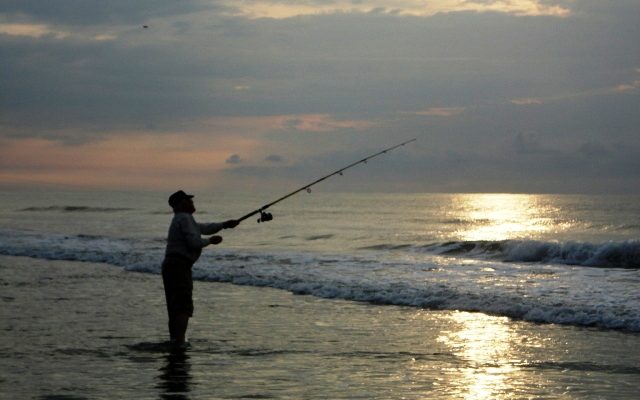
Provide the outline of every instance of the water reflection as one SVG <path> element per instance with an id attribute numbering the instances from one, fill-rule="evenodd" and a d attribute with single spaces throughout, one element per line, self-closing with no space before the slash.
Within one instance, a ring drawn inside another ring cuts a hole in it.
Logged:
<path id="1" fill-rule="evenodd" d="M 438 341 L 442 342 L 457 356 L 464 360 L 465 364 L 459 371 L 462 375 L 462 382 L 458 382 L 462 388 L 462 396 L 467 400 L 484 399 L 502 399 L 513 398 L 517 391 L 519 370 L 517 366 L 520 361 L 513 358 L 514 352 L 513 343 L 522 339 L 508 324 L 508 318 L 491 316 L 480 313 L 454 312 L 451 317 L 459 329 L 448 332 L 439 337 Z"/>
<path id="2" fill-rule="evenodd" d="M 511 194 L 464 194 L 455 196 L 453 200 L 458 210 L 465 215 L 465 219 L 470 222 L 455 233 L 463 240 L 501 240 L 517 238 L 531 238 L 547 231 L 554 225 L 548 216 L 553 212 L 548 205 L 543 203 L 541 195 Z"/>
<path id="3" fill-rule="evenodd" d="M 160 369 L 162 373 L 159 377 L 160 381 L 157 387 L 162 390 L 160 397 L 162 399 L 188 400 L 192 378 L 190 374 L 191 365 L 189 361 L 189 357 L 187 351 L 183 349 L 172 349 L 165 355 L 165 365 Z"/>

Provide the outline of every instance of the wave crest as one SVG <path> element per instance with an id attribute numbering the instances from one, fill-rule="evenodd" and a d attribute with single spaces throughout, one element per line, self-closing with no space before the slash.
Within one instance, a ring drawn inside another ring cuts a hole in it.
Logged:
<path id="1" fill-rule="evenodd" d="M 422 247 L 422 250 L 432 253 L 442 255 L 494 258 L 509 262 L 534 262 L 599 267 L 640 269 L 640 241 L 634 240 L 615 242 L 596 243 L 580 242 L 551 242 L 527 240 L 505 240 L 503 241 L 459 241 L 430 244 Z"/>

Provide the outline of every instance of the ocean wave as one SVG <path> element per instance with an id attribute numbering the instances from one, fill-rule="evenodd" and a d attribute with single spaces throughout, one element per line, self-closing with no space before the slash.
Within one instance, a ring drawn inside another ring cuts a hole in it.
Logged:
<path id="1" fill-rule="evenodd" d="M 539 263 L 614 268 L 640 269 L 640 241 L 634 240 L 598 243 L 578 242 L 550 242 L 530 240 L 503 240 L 501 241 L 455 241 L 432 243 L 426 245 L 400 244 L 383 243 L 359 248 L 360 250 L 397 251 L 401 250 L 409 252 L 428 253 L 446 256 L 498 260 L 506 262 L 516 262 Z"/>
<path id="2" fill-rule="evenodd" d="M 634 375 L 640 375 L 640 368 L 635 366 L 602 364 L 587 362 L 566 362 L 545 361 L 541 362 L 532 362 L 534 363 L 525 362 L 517 364 L 520 368 L 532 368 L 544 370 L 549 369 L 563 371 L 570 370 L 574 371 L 602 373 L 603 372 L 615 374 Z"/>
<path id="3" fill-rule="evenodd" d="M 311 236 L 305 238 L 305 240 L 309 241 L 324 240 L 333 238 L 335 236 L 332 234 L 323 234 L 319 235 L 315 235 Z"/>
<path id="4" fill-rule="evenodd" d="M 619 230 L 636 230 L 640 229 L 640 224 L 623 224 L 616 228 Z"/>
<path id="5" fill-rule="evenodd" d="M 634 240 L 615 242 L 596 243 L 580 242 L 551 242 L 527 240 L 506 240 L 502 241 L 456 241 L 430 244 L 420 248 L 424 251 L 441 255 L 480 257 L 488 257 L 510 262 L 531 262 L 574 265 L 596 267 L 623 268 L 635 269 L 640 268 L 640 241 Z"/>
<path id="6" fill-rule="evenodd" d="M 414 246 L 410 244 L 377 244 L 379 245 L 366 246 L 358 248 L 361 250 L 383 250 L 389 251 L 406 249 L 410 249 L 414 248 Z"/>
<path id="7" fill-rule="evenodd" d="M 28 207 L 17 211 L 22 212 L 47 212 L 51 211 L 58 212 L 113 212 L 134 210 L 131 208 L 103 207 L 76 206 L 75 206 L 49 206 L 45 207 Z"/>
<path id="8" fill-rule="evenodd" d="M 486 281 L 479 285 L 473 274 L 442 277 L 443 268 L 418 274 L 413 267 L 404 267 L 412 272 L 404 274 L 391 270 L 399 265 L 383 265 L 375 272 L 353 260 L 343 260 L 328 271 L 317 267 L 321 259 L 298 257 L 288 264 L 281 263 L 278 257 L 262 255 L 246 258 L 241 263 L 233 262 L 229 264 L 220 259 L 205 259 L 194 270 L 194 278 L 205 281 L 225 282 L 234 284 L 277 288 L 297 294 L 333 299 L 341 299 L 381 305 L 397 305 L 442 310 L 456 310 L 485 313 L 538 323 L 552 323 L 640 332 L 640 311 L 630 302 L 622 306 L 624 294 L 618 293 L 613 295 L 606 293 L 603 297 L 595 293 L 585 293 L 585 284 L 553 274 L 531 274 L 526 271 L 527 282 L 514 290 L 507 289 L 498 281 L 494 286 Z M 636 277 L 635 284 L 640 281 Z"/>
<path id="9" fill-rule="evenodd" d="M 418 261 L 400 257 L 380 257 L 376 251 L 345 255 L 284 251 L 259 252 L 243 249 L 226 249 L 221 247 L 203 252 L 201 259 L 194 267 L 194 278 L 199 280 L 278 288 L 297 294 L 389 305 L 398 305 L 443 310 L 475 311 L 535 322 L 575 325 L 640 332 L 640 301 L 636 294 L 640 278 L 634 270 L 572 269 L 555 266 L 526 267 L 521 264 L 484 261 L 479 263 L 439 263 L 440 256 Z M 153 238 L 145 241 L 86 235 L 66 235 L 0 230 L 0 254 L 48 259 L 106 263 L 132 271 L 159 274 L 164 250 Z M 522 250 L 509 249 L 516 243 L 488 242 L 479 247 L 481 252 L 518 253 Z M 429 251 L 450 250 L 457 246 L 467 253 L 473 251 L 470 245 L 460 246 L 455 242 L 431 245 Z M 600 253 L 607 253 L 601 246 L 596 246 Z M 638 243 L 622 243 L 633 247 Z"/>
<path id="10" fill-rule="evenodd" d="M 449 225 L 462 225 L 475 224 L 473 225 L 480 224 L 485 224 L 491 222 L 489 219 L 481 218 L 451 218 L 449 219 L 445 219 L 438 221 L 442 224 Z"/>

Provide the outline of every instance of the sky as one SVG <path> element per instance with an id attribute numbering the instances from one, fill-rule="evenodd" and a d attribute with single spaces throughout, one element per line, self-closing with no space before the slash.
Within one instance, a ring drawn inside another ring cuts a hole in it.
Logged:
<path id="1" fill-rule="evenodd" d="M 52 187 L 121 190 L 188 190 L 281 191 L 295 188 L 363 157 L 413 137 L 418 140 L 326 182 L 323 190 L 392 192 L 640 193 L 640 0 L 276 0 L 108 0 L 3 0 L 0 4 L 0 187 Z"/>

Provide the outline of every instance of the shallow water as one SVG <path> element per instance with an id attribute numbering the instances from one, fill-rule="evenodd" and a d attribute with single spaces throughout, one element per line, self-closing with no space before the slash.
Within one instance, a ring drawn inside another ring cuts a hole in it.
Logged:
<path id="1" fill-rule="evenodd" d="M 410 307 L 384 306 L 295 295 L 281 290 L 196 281 L 195 293 L 196 313 L 190 329 L 191 347 L 183 353 L 171 351 L 165 344 L 165 319 L 161 283 L 158 276 L 128 272 L 108 265 L 0 256 L 2 303 L 0 340 L 1 398 L 44 398 L 190 398 L 235 399 L 243 398 L 322 399 L 426 398 L 443 399 L 635 399 L 640 390 L 640 336 L 631 333 L 549 324 L 534 324 L 498 316 L 455 311 L 432 311 Z"/>

